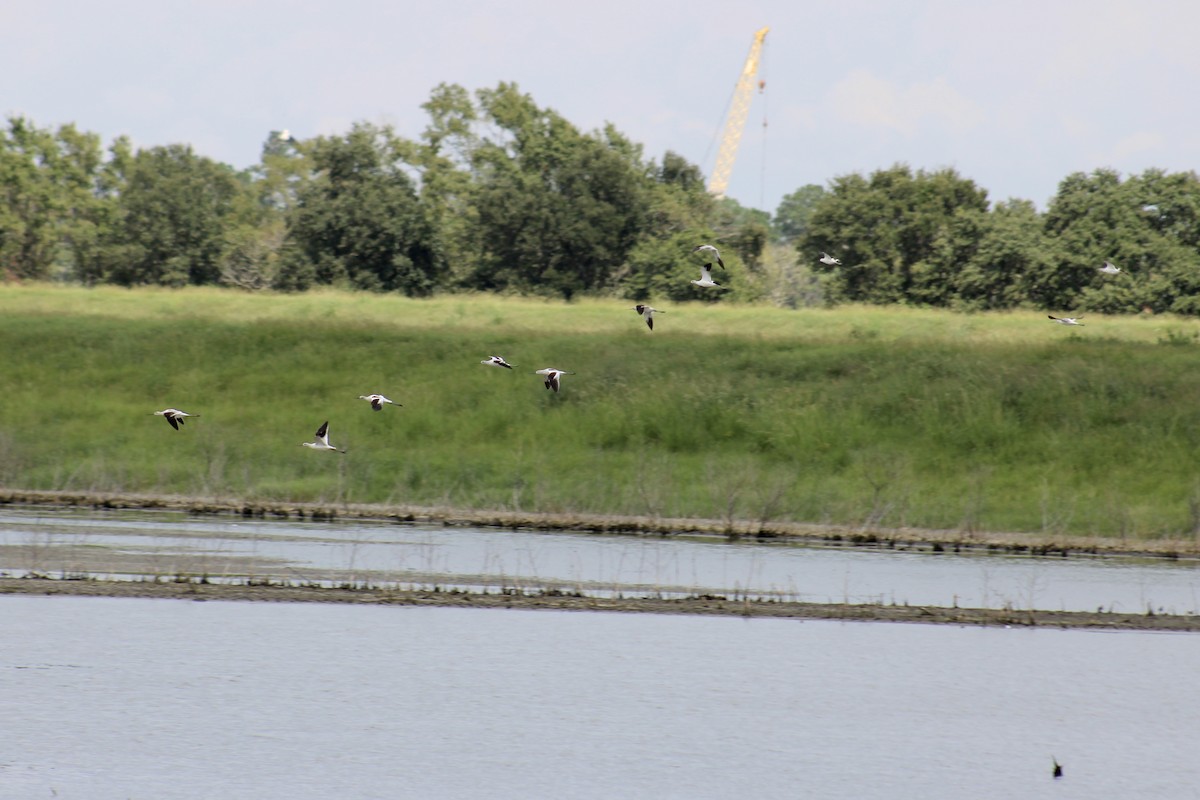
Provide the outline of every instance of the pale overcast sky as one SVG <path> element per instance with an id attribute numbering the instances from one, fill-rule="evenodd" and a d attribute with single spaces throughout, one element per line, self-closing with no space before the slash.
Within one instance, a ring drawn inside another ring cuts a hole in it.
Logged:
<path id="1" fill-rule="evenodd" d="M 1153 166 L 1181 172 L 1200 166 L 1200 3 L 1189 0 L 619 0 L 585 4 L 559 0 L 385 2 L 381 0 L 104 0 L 29 0 L 0 6 L 0 113 L 26 115 L 43 128 L 70 122 L 110 140 L 126 133 L 139 147 L 188 141 L 199 153 L 241 168 L 255 164 L 268 131 L 287 127 L 298 137 L 344 132 L 356 120 L 393 124 L 401 135 L 416 136 L 427 122 L 420 105 L 439 82 L 456 82 L 472 90 L 508 80 L 587 131 L 611 122 L 658 160 L 669 148 L 710 172 L 727 104 L 757 28 L 769 26 L 763 72 L 767 92 L 754 100 L 728 194 L 744 204 L 773 211 L 782 196 L 803 185 L 905 162 L 915 168 L 953 167 L 988 190 L 991 199 L 1028 198 L 1043 209 L 1063 176 L 1109 166 L 1129 175 Z"/>

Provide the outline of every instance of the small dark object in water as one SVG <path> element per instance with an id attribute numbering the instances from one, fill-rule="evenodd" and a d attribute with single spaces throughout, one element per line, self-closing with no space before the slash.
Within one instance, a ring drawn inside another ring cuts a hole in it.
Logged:
<path id="1" fill-rule="evenodd" d="M 1063 777 L 1063 770 L 1061 765 L 1052 757 L 1053 765 L 1053 778 L 1057 779 Z"/>

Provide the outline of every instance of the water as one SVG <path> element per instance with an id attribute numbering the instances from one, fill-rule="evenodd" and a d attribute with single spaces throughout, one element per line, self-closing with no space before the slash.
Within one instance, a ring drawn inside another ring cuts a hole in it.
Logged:
<path id="1" fill-rule="evenodd" d="M 720 539 L 643 537 L 413 526 L 364 522 L 319 523 L 198 518 L 177 514 L 4 510 L 0 512 L 0 571 L 18 575 L 33 571 L 55 575 L 86 572 L 105 576 L 203 574 L 219 578 L 265 577 L 287 581 L 367 582 L 414 586 L 562 588 L 593 594 L 657 595 L 702 594 L 769 596 L 813 602 L 884 603 L 972 607 L 1095 611 L 1189 613 L 1200 612 L 1200 573 L 1195 562 L 1153 559 L 934 554 L 726 542 Z M 128 560 L 125 573 L 110 562 Z"/>
<path id="2" fill-rule="evenodd" d="M 1200 774 L 1195 745 L 1200 637 L 1188 634 L 1071 631 L 564 612 L 10 596 L 0 599 L 0 716 L 5 734 L 0 752 L 0 799 L 253 798 L 539 797 L 600 798 L 1003 798 L 1196 797 Z M 1066 767 L 1063 780 L 1051 779 L 1052 755 Z"/>

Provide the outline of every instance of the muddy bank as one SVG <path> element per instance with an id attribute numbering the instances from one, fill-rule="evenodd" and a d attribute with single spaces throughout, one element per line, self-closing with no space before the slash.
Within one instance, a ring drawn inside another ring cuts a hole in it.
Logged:
<path id="1" fill-rule="evenodd" d="M 181 599 L 200 601 L 305 602 L 414 606 L 535 609 L 827 620 L 897 622 L 989 626 L 1178 631 L 1200 631 L 1200 616 L 1053 611 L 1028 611 L 863 604 L 832 604 L 739 600 L 710 596 L 676 599 L 582 597 L 555 593 L 486 593 L 365 588 L 356 589 L 246 583 L 224 584 L 166 580 L 124 581 L 36 578 L 0 578 L 0 595 L 88 596 Z"/>
<path id="2" fill-rule="evenodd" d="M 772 521 L 694 519 L 587 514 L 566 514 L 500 510 L 480 510 L 370 504 L 316 503 L 188 497 L 169 495 L 41 491 L 0 489 L 0 505 L 126 510 L 176 511 L 196 515 L 230 515 L 244 518 L 325 521 L 359 519 L 411 524 L 639 535 L 707 535 L 762 542 L 785 540 L 801 543 L 905 551 L 948 552 L 990 552 L 1069 557 L 1075 555 L 1128 555 L 1176 559 L 1200 557 L 1200 538 L 1143 539 L 977 531 L 853 527 Z"/>

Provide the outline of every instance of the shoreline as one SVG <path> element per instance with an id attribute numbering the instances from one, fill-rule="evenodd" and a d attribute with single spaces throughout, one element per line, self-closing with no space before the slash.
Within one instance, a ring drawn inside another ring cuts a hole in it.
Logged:
<path id="1" fill-rule="evenodd" d="M 898 622 L 954 625 L 1160 631 L 1200 631 L 1200 615 L 1095 611 L 1063 611 L 813 602 L 701 594 L 681 598 L 597 596 L 549 587 L 492 591 L 312 582 L 267 578 L 214 581 L 197 574 L 156 575 L 148 573 L 132 579 L 115 579 L 89 569 L 56 577 L 39 571 L 20 577 L 0 574 L 0 595 L 122 597 L 251 602 L 291 602 L 475 608 L 504 608 L 855 621 Z M 370 505 L 303 503 L 254 503 L 159 495 L 0 491 L 0 508 L 69 508 L 105 511 L 155 511 L 182 514 L 325 522 L 353 519 L 412 524 L 635 535 L 689 535 L 824 547 L 864 547 L 880 550 L 939 552 L 997 552 L 1060 557 L 1135 556 L 1185 558 L 1192 554 L 1134 547 L 1128 542 L 1088 543 L 1077 538 L 1050 540 L 1031 536 L 1014 539 L 950 531 L 892 530 L 873 531 L 791 524 L 764 533 L 755 522 L 728 523 L 712 520 L 673 520 L 615 516 L 542 514 Z"/>
<path id="2" fill-rule="evenodd" d="M 360 520 L 453 527 L 471 526 L 502 529 L 659 536 L 686 535 L 710 536 L 733 540 L 927 552 L 981 552 L 1041 556 L 1120 556 L 1175 559 L 1200 558 L 1200 538 L 1140 539 L 1030 533 L 889 528 L 776 521 L 698 519 L 586 513 L 564 513 L 431 507 L 400 505 L 249 500 L 138 493 L 79 492 L 0 488 L 0 507 L 34 508 L 43 507 L 176 512 L 197 515 L 227 515 L 250 519 L 317 521 Z"/>
<path id="3" fill-rule="evenodd" d="M 0 577 L 0 596 L 61 596 L 233 602 L 328 603 L 370 605 L 658 614 L 862 622 L 918 623 L 961 626 L 1193 632 L 1200 631 L 1200 616 L 1188 615 L 963 608 L 873 604 L 833 604 L 741 599 L 707 596 L 677 599 L 588 597 L 549 592 L 519 593 L 493 593 L 372 588 L 339 588 L 271 583 L 224 584 L 170 579 L 164 580 L 120 581 L 88 578 Z"/>

